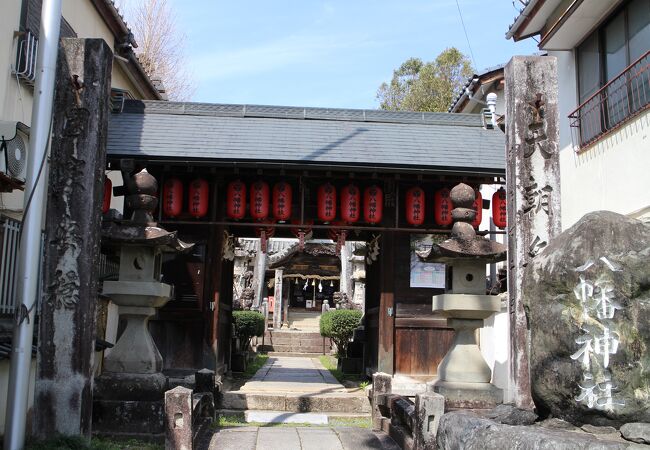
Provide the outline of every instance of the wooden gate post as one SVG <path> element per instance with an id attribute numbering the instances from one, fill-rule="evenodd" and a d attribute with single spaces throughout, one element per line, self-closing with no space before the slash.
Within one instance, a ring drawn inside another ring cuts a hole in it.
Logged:
<path id="1" fill-rule="evenodd" d="M 380 274 L 381 284 L 379 312 L 378 319 L 379 323 L 378 356 L 378 371 L 392 375 L 394 374 L 394 338 L 395 330 L 394 326 L 395 320 L 395 274 L 394 276 L 395 259 L 394 236 L 393 232 L 388 231 L 382 233 L 382 237 L 380 243 Z"/>
<path id="2" fill-rule="evenodd" d="M 41 437 L 50 437 L 57 434 L 90 436 L 91 428 L 93 366 L 100 243 L 101 208 L 105 165 L 107 126 L 110 103 L 110 78 L 113 54 L 103 39 L 62 39 L 58 57 L 52 131 L 50 184 L 46 217 L 45 256 L 43 282 L 44 294 L 40 314 L 37 375 L 35 393 L 34 432 Z"/>

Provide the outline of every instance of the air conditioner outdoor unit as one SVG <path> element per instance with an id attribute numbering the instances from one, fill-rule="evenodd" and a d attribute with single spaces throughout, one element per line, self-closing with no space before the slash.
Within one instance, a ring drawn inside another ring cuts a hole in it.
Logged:
<path id="1" fill-rule="evenodd" d="M 25 125 L 19 122 L 13 121 L 0 121 L 0 172 L 11 178 L 24 182 L 25 180 L 27 151 L 29 144 L 29 128 Z"/>

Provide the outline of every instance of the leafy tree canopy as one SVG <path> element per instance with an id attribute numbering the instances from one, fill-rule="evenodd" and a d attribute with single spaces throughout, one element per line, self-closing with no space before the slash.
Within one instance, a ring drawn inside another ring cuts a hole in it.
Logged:
<path id="1" fill-rule="evenodd" d="M 457 49 L 451 46 L 440 53 L 434 61 L 424 62 L 418 58 L 410 58 L 394 71 L 390 83 L 383 82 L 377 93 L 377 98 L 380 102 L 380 108 L 387 110 L 442 112 L 447 111 L 451 103 L 468 78 L 474 73 L 468 58 Z"/>

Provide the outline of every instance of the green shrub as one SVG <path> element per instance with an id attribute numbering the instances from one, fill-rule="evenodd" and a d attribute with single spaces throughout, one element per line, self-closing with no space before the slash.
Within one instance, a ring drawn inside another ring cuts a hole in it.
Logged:
<path id="1" fill-rule="evenodd" d="M 232 314 L 234 331 L 236 336 L 239 338 L 242 345 L 241 349 L 244 350 L 248 349 L 252 337 L 257 336 L 262 336 L 265 330 L 265 320 L 264 315 L 256 311 L 233 311 Z"/>
<path id="2" fill-rule="evenodd" d="M 339 358 L 347 356 L 347 350 L 348 344 L 352 337 L 354 330 L 359 326 L 362 315 L 361 311 L 355 310 L 330 310 L 322 314 L 320 320 L 320 332 L 322 336 L 331 338 L 337 348 L 337 355 Z"/>

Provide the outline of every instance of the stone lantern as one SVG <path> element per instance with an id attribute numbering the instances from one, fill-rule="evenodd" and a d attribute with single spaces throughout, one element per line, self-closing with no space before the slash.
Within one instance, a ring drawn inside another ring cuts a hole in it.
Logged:
<path id="1" fill-rule="evenodd" d="M 501 310 L 500 296 L 486 295 L 486 264 L 506 260 L 506 246 L 477 235 L 471 224 L 476 214 L 472 207 L 475 197 L 474 188 L 462 183 L 451 189 L 451 199 L 453 203 L 452 217 L 454 221 L 450 239 L 445 240 L 426 255 L 420 255 L 431 261 L 443 262 L 449 265 L 452 271 L 452 289 L 447 293 L 433 296 L 433 312 L 446 317 L 448 325 L 455 330 L 455 336 L 450 350 L 439 364 L 438 371 L 438 378 L 429 388 L 444 396 L 447 407 L 487 408 L 503 402 L 503 392 L 491 383 L 491 370 L 481 353 L 476 340 L 476 330 L 483 327 L 484 319 Z"/>
<path id="2" fill-rule="evenodd" d="M 104 359 L 102 374 L 95 379 L 94 395 L 95 399 L 94 423 L 100 431 L 104 428 L 135 429 L 142 426 L 157 429 L 162 422 L 164 392 L 168 388 L 167 377 L 162 374 L 163 360 L 148 329 L 149 319 L 173 296 L 173 286 L 161 281 L 162 254 L 166 252 L 182 252 L 191 248 L 194 244 L 186 244 L 178 239 L 175 232 L 169 232 L 157 226 L 151 214 L 157 204 L 157 183 L 154 177 L 144 170 L 131 176 L 123 169 L 127 207 L 133 211 L 131 220 L 104 222 L 102 229 L 102 246 L 115 248 L 120 256 L 119 275 L 117 280 L 103 282 L 102 294 L 119 306 L 119 316 L 127 325 L 112 350 Z M 125 409 L 134 409 L 127 423 L 118 423 Z"/>

